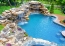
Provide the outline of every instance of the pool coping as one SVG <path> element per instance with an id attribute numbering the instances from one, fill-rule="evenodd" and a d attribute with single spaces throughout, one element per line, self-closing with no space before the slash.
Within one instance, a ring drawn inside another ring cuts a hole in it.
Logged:
<path id="1" fill-rule="evenodd" d="M 53 14 L 50 15 L 56 18 L 52 21 L 55 23 L 60 25 L 61 26 L 65 27 L 65 25 L 59 22 L 60 20 L 57 18 L 59 17 Z"/>

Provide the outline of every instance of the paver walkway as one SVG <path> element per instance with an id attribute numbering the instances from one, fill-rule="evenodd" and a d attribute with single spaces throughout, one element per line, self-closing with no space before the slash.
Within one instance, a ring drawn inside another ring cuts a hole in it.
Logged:
<path id="1" fill-rule="evenodd" d="M 65 19 L 65 16 L 63 16 L 59 14 L 54 14 L 59 17 L 57 18 L 60 20 L 61 20 Z"/>

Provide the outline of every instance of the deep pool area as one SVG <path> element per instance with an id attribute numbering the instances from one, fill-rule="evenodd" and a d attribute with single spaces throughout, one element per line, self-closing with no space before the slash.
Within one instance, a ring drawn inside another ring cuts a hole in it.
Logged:
<path id="1" fill-rule="evenodd" d="M 60 25 L 53 22 L 53 18 L 54 20 L 55 18 L 50 16 L 46 16 L 42 14 L 35 14 L 31 13 L 29 17 L 28 23 L 24 25 L 19 25 L 21 28 L 25 29 L 25 30 L 29 36 L 33 37 L 34 38 L 38 38 L 50 41 L 50 42 L 54 42 L 60 45 L 63 44 L 65 44 L 65 41 L 62 41 L 63 36 L 62 36 L 60 32 L 61 31 L 65 30 L 65 27 L 61 26 Z M 57 33 L 59 33 L 60 35 L 58 37 Z"/>

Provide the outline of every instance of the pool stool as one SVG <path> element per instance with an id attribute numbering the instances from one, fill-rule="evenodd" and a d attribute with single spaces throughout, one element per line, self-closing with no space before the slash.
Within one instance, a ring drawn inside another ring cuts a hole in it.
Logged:
<path id="1" fill-rule="evenodd" d="M 60 34 L 61 33 L 57 33 L 58 37 Z"/>
<path id="2" fill-rule="evenodd" d="M 60 38 L 60 40 L 64 42 L 65 40 L 65 38 Z"/>
<path id="3" fill-rule="evenodd" d="M 61 36 L 61 34 L 60 33 L 56 33 L 57 37 Z"/>

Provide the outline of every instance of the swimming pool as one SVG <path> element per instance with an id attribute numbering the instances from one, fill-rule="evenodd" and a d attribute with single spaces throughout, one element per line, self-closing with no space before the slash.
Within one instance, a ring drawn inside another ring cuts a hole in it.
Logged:
<path id="1" fill-rule="evenodd" d="M 57 33 L 63 30 L 65 30 L 65 27 L 59 25 L 53 22 L 53 18 L 54 20 L 55 18 L 50 16 L 46 16 L 42 14 L 30 14 L 29 18 L 30 18 L 28 22 L 28 24 L 23 25 L 19 25 L 24 29 L 25 29 L 29 36 L 33 37 L 34 38 L 39 38 L 43 39 L 48 40 L 51 42 L 56 42 L 54 43 L 60 44 L 60 45 L 65 43 L 65 41 L 59 40 L 62 38 L 63 38 L 61 34 L 59 35 L 61 36 L 57 36 Z"/>

